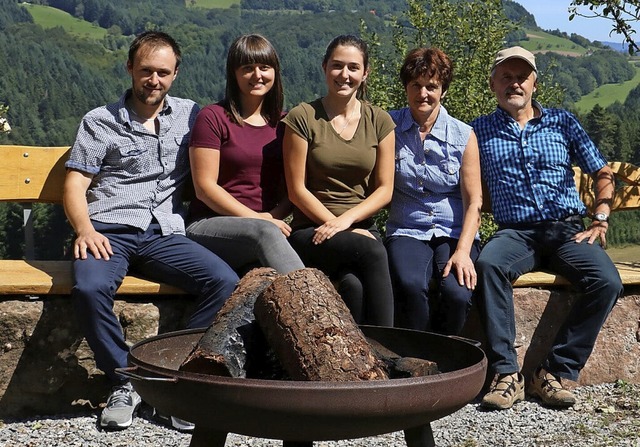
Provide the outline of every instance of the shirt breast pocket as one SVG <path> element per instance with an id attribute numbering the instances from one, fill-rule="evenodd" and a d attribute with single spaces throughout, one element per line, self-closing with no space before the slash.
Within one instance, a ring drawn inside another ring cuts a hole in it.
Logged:
<path id="1" fill-rule="evenodd" d="M 149 173 L 152 168 L 150 157 L 149 149 L 133 144 L 120 146 L 117 150 L 113 151 L 113 155 L 112 165 L 117 169 L 130 174 L 138 174 Z"/>
<path id="2" fill-rule="evenodd" d="M 395 175 L 394 179 L 396 187 L 402 189 L 413 189 L 418 188 L 418 182 L 424 175 L 418 172 L 418 166 L 414 159 L 414 154 L 409 151 L 404 149 L 401 149 L 396 152 L 395 163 Z"/>
<path id="3" fill-rule="evenodd" d="M 456 159 L 449 159 L 440 161 L 439 166 L 439 176 L 442 183 L 442 192 L 446 192 L 451 190 L 457 188 L 460 182 L 460 171 L 461 167 L 460 162 Z"/>

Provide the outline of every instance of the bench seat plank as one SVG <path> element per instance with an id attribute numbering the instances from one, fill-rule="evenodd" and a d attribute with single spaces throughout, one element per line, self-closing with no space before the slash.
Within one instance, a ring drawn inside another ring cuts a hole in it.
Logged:
<path id="1" fill-rule="evenodd" d="M 0 295 L 46 295 L 50 294 L 69 295 L 72 287 L 71 261 L 36 261 L 14 260 L 0 260 L 0 277 L 4 278 L 0 283 Z M 185 293 L 181 289 L 165 284 L 144 279 L 134 275 L 127 275 L 117 293 L 129 295 L 160 294 L 172 295 Z M 517 287 L 538 287 L 561 286 L 569 285 L 568 281 L 559 275 L 543 271 L 534 271 L 521 276 L 512 286 Z M 640 285 L 640 265 L 633 263 L 615 263 L 620 273 L 624 286 Z"/>
<path id="2" fill-rule="evenodd" d="M 72 265 L 70 261 L 9 260 L 0 260 L 0 267 L 0 295 L 41 295 L 54 294 L 69 295 L 73 284 L 72 277 Z M 151 281 L 132 275 L 127 275 L 117 293 L 134 295 L 143 294 L 184 294 L 185 292 L 175 287 Z"/>
<path id="3" fill-rule="evenodd" d="M 571 284 L 563 277 L 550 272 L 542 271 L 534 271 L 523 275 L 514 282 L 513 287 L 520 287 L 553 286 L 565 286 Z M 640 267 L 637 263 L 621 262 L 614 262 L 620 274 L 623 285 L 640 285 Z"/>

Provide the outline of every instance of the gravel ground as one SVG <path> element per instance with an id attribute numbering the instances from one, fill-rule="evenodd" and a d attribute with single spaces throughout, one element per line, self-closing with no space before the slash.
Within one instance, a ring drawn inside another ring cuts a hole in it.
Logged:
<path id="1" fill-rule="evenodd" d="M 594 447 L 601 446 L 624 447 L 640 447 L 640 385 L 618 383 L 576 388 L 575 392 L 579 400 L 574 408 L 567 410 L 554 410 L 545 408 L 535 401 L 519 402 L 511 410 L 490 412 L 480 410 L 477 402 L 472 402 L 457 412 L 432 423 L 437 447 Z M 129 446 L 148 447 L 188 447 L 191 435 L 180 433 L 154 422 L 149 407 L 142 407 L 139 415 L 128 430 L 116 432 L 106 432 L 97 428 L 97 414 L 82 416 L 69 416 L 0 422 L 0 447 L 48 447 L 59 446 L 96 447 L 100 446 L 119 447 Z M 392 433 L 386 435 L 355 440 L 327 441 L 316 441 L 313 447 L 406 447 L 402 433 Z M 281 441 L 253 438 L 230 434 L 225 447 L 238 447 L 281 446 Z"/>

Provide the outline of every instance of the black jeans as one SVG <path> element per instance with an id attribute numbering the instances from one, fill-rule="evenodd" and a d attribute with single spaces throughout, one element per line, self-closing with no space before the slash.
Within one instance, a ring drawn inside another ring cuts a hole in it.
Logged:
<path id="1" fill-rule="evenodd" d="M 314 227 L 295 229 L 289 237 L 289 242 L 299 255 L 306 266 L 317 268 L 322 271 L 333 281 L 338 283 L 338 290 L 357 323 L 393 327 L 393 296 L 386 250 L 380 239 L 379 233 L 375 227 L 368 229 L 378 240 L 349 231 L 343 231 L 322 243 L 317 245 L 312 242 Z"/>

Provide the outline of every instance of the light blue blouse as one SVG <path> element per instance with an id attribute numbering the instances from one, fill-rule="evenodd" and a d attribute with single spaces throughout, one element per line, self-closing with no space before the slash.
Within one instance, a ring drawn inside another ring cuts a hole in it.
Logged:
<path id="1" fill-rule="evenodd" d="M 450 116 L 442 105 L 438 116 L 430 132 L 423 142 L 420 138 L 419 127 L 411 115 L 409 108 L 391 111 L 390 114 L 396 124 L 396 146 L 394 191 L 386 227 L 386 236 L 408 236 L 423 240 L 430 240 L 435 237 L 443 237 L 459 238 L 462 230 L 463 218 L 463 206 L 460 185 L 460 172 L 463 154 L 472 130 L 470 126 Z"/>

